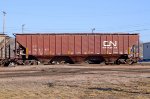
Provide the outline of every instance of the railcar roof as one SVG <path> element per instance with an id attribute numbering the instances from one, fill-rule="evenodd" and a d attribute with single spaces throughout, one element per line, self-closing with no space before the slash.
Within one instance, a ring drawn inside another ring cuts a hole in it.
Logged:
<path id="1" fill-rule="evenodd" d="M 13 33 L 16 35 L 139 35 L 139 33 Z"/>
<path id="2" fill-rule="evenodd" d="M 147 43 L 142 43 L 145 44 L 150 44 L 150 42 L 145 42 Z"/>

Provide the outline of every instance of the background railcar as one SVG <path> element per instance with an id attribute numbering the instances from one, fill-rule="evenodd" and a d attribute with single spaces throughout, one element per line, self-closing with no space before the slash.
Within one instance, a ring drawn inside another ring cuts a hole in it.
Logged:
<path id="1" fill-rule="evenodd" d="M 4 65 L 6 63 L 7 65 L 8 61 L 11 61 L 9 60 L 14 59 L 14 54 L 15 56 L 14 52 L 15 48 L 14 47 L 15 43 L 15 39 L 8 36 L 9 35 L 4 34 L 0 34 L 0 65 Z"/>
<path id="2" fill-rule="evenodd" d="M 18 33 L 14 36 L 16 36 L 15 57 L 19 59 L 17 60 L 20 61 L 25 64 L 37 64 L 41 63 L 46 64 L 51 64 L 72 63 L 97 63 L 114 64 L 127 63 L 131 64 L 135 62 L 136 62 L 139 57 L 139 34 L 130 34 L 126 33 L 122 34 L 114 33 L 115 34 L 101 33 L 96 33 L 92 34 L 88 33 L 82 33 L 78 34 L 76 33 L 72 34 L 68 33 L 54 34 L 42 34 L 38 33 L 34 34 L 20 34 Z"/>

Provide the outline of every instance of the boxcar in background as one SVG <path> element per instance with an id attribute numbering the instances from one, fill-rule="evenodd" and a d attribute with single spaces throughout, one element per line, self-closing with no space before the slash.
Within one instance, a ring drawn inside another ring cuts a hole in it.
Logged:
<path id="1" fill-rule="evenodd" d="M 127 63 L 131 64 L 138 61 L 139 55 L 139 35 L 137 34 L 130 34 L 126 33 L 122 34 L 116 33 L 112 34 L 104 33 L 96 33 L 92 34 L 88 33 L 83 33 L 77 34 L 77 33 L 51 34 L 42 34 L 38 33 L 34 34 L 18 34 L 17 32 L 16 37 L 16 57 L 17 57 L 21 59 L 28 64 L 41 63 L 47 63 L 45 64 L 52 63 L 56 64 L 65 63 L 97 63 L 114 64 Z"/>

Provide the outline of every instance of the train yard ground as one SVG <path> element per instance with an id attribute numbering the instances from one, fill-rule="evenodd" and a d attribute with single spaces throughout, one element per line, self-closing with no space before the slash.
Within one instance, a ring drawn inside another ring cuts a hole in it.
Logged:
<path id="1" fill-rule="evenodd" d="M 5 67 L 0 67 L 0 99 L 149 99 L 150 97 L 150 65 L 131 65 L 129 66 L 125 65 L 120 65 L 116 66 L 112 65 L 108 66 L 98 65 L 93 65 L 89 64 L 87 65 L 49 65 L 41 66 L 43 65 L 35 66 L 27 66 Z"/>

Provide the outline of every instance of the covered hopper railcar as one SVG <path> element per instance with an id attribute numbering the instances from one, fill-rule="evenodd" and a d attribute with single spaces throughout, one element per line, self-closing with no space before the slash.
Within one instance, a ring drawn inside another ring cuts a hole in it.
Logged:
<path id="1" fill-rule="evenodd" d="M 15 46 L 15 39 L 11 37 L 7 36 L 9 35 L 4 34 L 0 34 L 0 65 L 3 65 L 1 66 L 5 65 L 9 65 L 11 61 L 15 59 L 14 55 L 15 55 L 14 51 L 15 49 L 14 44 Z"/>
<path id="2" fill-rule="evenodd" d="M 119 64 L 123 63 L 124 64 L 126 63 L 131 64 L 138 61 L 139 55 L 139 35 L 137 34 L 130 34 L 126 33 L 122 34 L 116 33 L 111 34 L 105 33 L 93 33 L 95 34 L 88 33 L 84 33 L 76 34 L 78 33 L 71 34 L 67 33 L 61 34 L 63 33 L 57 34 L 42 34 L 38 33 L 34 34 L 17 34 L 19 33 L 15 34 L 16 38 L 16 44 L 15 49 L 16 49 L 15 53 L 16 57 L 20 63 L 27 64 L 51 64 L 72 63 L 96 63 L 115 64 Z"/>

